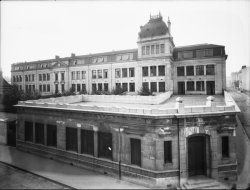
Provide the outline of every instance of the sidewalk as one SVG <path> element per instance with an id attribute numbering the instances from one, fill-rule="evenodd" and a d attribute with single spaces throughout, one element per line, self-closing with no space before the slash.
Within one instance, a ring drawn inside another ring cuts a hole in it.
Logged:
<path id="1" fill-rule="evenodd" d="M 21 151 L 20 151 L 13 147 L 10 147 L 0 144 L 0 161 L 7 163 L 26 170 L 36 174 L 53 180 L 72 187 L 79 189 L 146 189 L 146 187 L 138 185 L 124 181 L 120 181 L 117 179 L 85 169 L 75 167 L 68 164 L 52 160 L 34 155 Z"/>

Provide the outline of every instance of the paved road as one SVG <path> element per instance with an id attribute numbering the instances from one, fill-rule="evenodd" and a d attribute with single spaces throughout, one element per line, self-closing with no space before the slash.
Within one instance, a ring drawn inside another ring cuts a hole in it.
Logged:
<path id="1" fill-rule="evenodd" d="M 43 178 L 17 169 L 4 164 L 0 163 L 0 189 L 65 189 L 65 187 L 61 185 L 52 182 Z"/>
<path id="2" fill-rule="evenodd" d="M 238 106 L 241 110 L 241 112 L 238 116 L 238 126 L 236 129 L 237 139 L 236 143 L 237 149 L 236 148 L 237 153 L 238 169 L 238 180 L 237 187 L 240 188 L 246 188 L 248 184 L 249 183 L 250 183 L 250 135 L 250 94 L 246 94 L 235 91 L 230 91 L 231 96 L 233 97 Z"/>
<path id="3" fill-rule="evenodd" d="M 106 175 L 98 173 L 88 170 L 80 168 L 64 163 L 34 155 L 21 151 L 20 151 L 15 148 L 7 146 L 0 144 L 0 161 L 8 163 L 36 174 L 69 186 L 79 189 L 146 189 L 146 187 L 138 185 L 124 181 L 120 181 L 116 179 Z"/>

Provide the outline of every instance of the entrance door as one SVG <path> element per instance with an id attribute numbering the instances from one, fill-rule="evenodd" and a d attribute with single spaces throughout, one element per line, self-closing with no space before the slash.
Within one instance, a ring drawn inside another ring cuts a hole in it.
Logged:
<path id="1" fill-rule="evenodd" d="M 213 81 L 207 81 L 206 83 L 207 95 L 214 95 L 215 93 L 215 82 Z"/>
<path id="2" fill-rule="evenodd" d="M 180 95 L 184 95 L 185 93 L 185 82 L 178 82 L 178 94 Z"/>
<path id="3" fill-rule="evenodd" d="M 16 146 L 16 124 L 14 123 L 16 123 L 14 120 L 13 122 L 9 122 L 7 125 L 7 145 L 12 146 Z"/>
<path id="4" fill-rule="evenodd" d="M 205 136 L 194 136 L 189 138 L 188 139 L 188 166 L 189 176 L 200 175 L 205 175 L 206 173 L 206 141 Z"/>
<path id="5" fill-rule="evenodd" d="M 139 139 L 135 139 L 131 138 L 130 140 L 131 146 L 131 164 L 132 164 L 136 165 L 141 166 L 141 140 Z"/>

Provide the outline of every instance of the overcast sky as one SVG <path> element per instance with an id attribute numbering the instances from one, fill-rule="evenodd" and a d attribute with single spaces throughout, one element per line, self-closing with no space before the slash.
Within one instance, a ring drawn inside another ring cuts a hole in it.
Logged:
<path id="1" fill-rule="evenodd" d="M 230 1 L 122 1 L 45 1 L 47 2 L 37 1 L 1 2 L 1 65 L 4 76 L 10 76 L 11 64 L 16 62 L 33 61 L 54 58 L 56 54 L 62 57 L 66 57 L 73 53 L 77 55 L 127 49 L 137 48 L 137 39 L 140 26 L 147 23 L 150 15 L 161 13 L 165 22 L 169 16 L 172 24 L 172 35 L 176 46 L 188 45 L 206 43 L 225 45 L 228 56 L 227 63 L 227 75 L 240 69 L 242 65 L 250 65 L 250 1 L 236 1 Z"/>

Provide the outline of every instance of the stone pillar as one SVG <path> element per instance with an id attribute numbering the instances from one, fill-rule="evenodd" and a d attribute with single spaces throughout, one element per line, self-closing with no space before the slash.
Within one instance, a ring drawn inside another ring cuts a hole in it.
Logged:
<path id="1" fill-rule="evenodd" d="M 98 157 L 98 127 L 94 126 L 93 125 L 94 137 L 94 157 Z"/>

